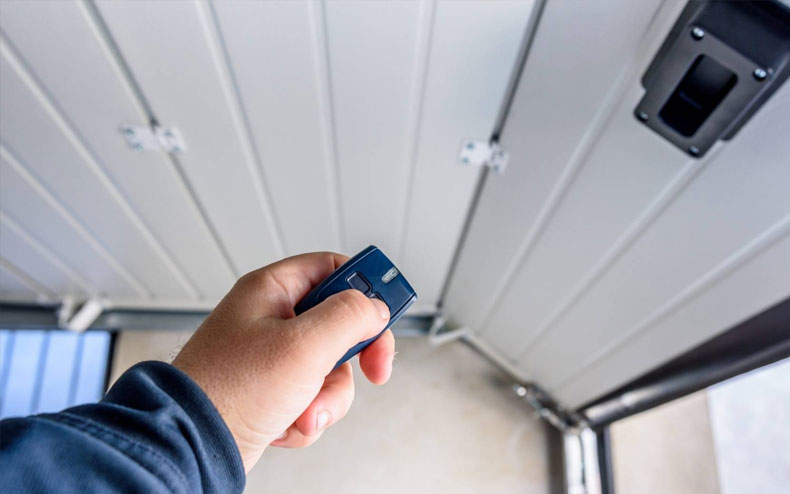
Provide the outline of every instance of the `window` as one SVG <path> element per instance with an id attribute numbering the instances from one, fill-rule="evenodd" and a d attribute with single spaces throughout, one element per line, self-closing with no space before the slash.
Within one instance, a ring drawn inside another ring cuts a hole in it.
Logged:
<path id="1" fill-rule="evenodd" d="M 113 342 L 112 333 L 105 331 L 90 331 L 83 333 L 75 333 L 58 330 L 0 330 L 0 418 L 58 411 L 71 406 L 97 401 L 104 393 L 107 382 L 107 375 Z"/>

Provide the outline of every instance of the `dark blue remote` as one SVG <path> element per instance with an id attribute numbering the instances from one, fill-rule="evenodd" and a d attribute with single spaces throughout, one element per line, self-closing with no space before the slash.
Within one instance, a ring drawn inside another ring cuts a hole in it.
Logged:
<path id="1" fill-rule="evenodd" d="M 405 278 L 389 259 L 376 247 L 371 245 L 347 261 L 297 303 L 294 309 L 297 316 L 303 313 L 332 295 L 351 288 L 359 290 L 369 297 L 378 299 L 386 303 L 390 311 L 390 321 L 381 333 L 350 348 L 336 364 L 335 369 L 367 347 L 396 322 L 417 299 L 417 294 Z"/>

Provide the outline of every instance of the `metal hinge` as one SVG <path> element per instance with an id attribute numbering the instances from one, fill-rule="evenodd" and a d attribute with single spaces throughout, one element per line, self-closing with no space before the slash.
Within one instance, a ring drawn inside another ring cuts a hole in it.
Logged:
<path id="1" fill-rule="evenodd" d="M 537 417 L 545 420 L 561 432 L 566 433 L 586 427 L 585 419 L 577 413 L 568 410 L 560 404 L 547 392 L 533 383 L 517 383 L 513 385 L 513 390 L 517 396 L 527 402 L 533 409 Z"/>
<path id="2" fill-rule="evenodd" d="M 183 153 L 188 149 L 180 131 L 174 127 L 163 127 L 156 125 L 151 127 L 138 125 L 120 125 L 120 131 L 126 140 L 130 148 L 138 152 L 158 150 L 163 150 L 169 153 Z"/>
<path id="3" fill-rule="evenodd" d="M 481 141 L 472 139 L 463 141 L 459 154 L 459 161 L 465 165 L 478 166 L 488 166 L 495 174 L 502 174 L 507 164 L 510 155 L 495 141 Z"/>

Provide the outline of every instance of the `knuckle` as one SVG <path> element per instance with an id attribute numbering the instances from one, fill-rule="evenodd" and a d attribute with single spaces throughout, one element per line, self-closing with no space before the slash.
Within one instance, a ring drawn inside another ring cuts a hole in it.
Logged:
<path id="1" fill-rule="evenodd" d="M 267 267 L 264 267 L 250 272 L 244 275 L 237 281 L 237 285 L 244 289 L 252 291 L 272 289 L 278 289 L 285 290 L 282 284 L 273 271 Z"/>
<path id="2" fill-rule="evenodd" d="M 261 285 L 264 281 L 266 277 L 266 268 L 261 268 L 247 273 L 242 276 L 237 280 L 236 285 L 242 287 L 256 287 Z"/>

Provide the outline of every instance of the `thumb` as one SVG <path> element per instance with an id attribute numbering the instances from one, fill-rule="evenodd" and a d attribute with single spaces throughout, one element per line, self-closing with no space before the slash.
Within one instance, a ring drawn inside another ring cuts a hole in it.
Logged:
<path id="1" fill-rule="evenodd" d="M 313 357 L 330 369 L 334 366 L 338 359 L 342 357 L 348 349 L 360 342 L 376 335 L 384 329 L 390 317 L 388 306 L 382 301 L 369 298 L 356 289 L 349 289 L 332 295 L 319 304 L 293 319 L 289 320 L 308 342 L 307 347 L 316 353 Z"/>

